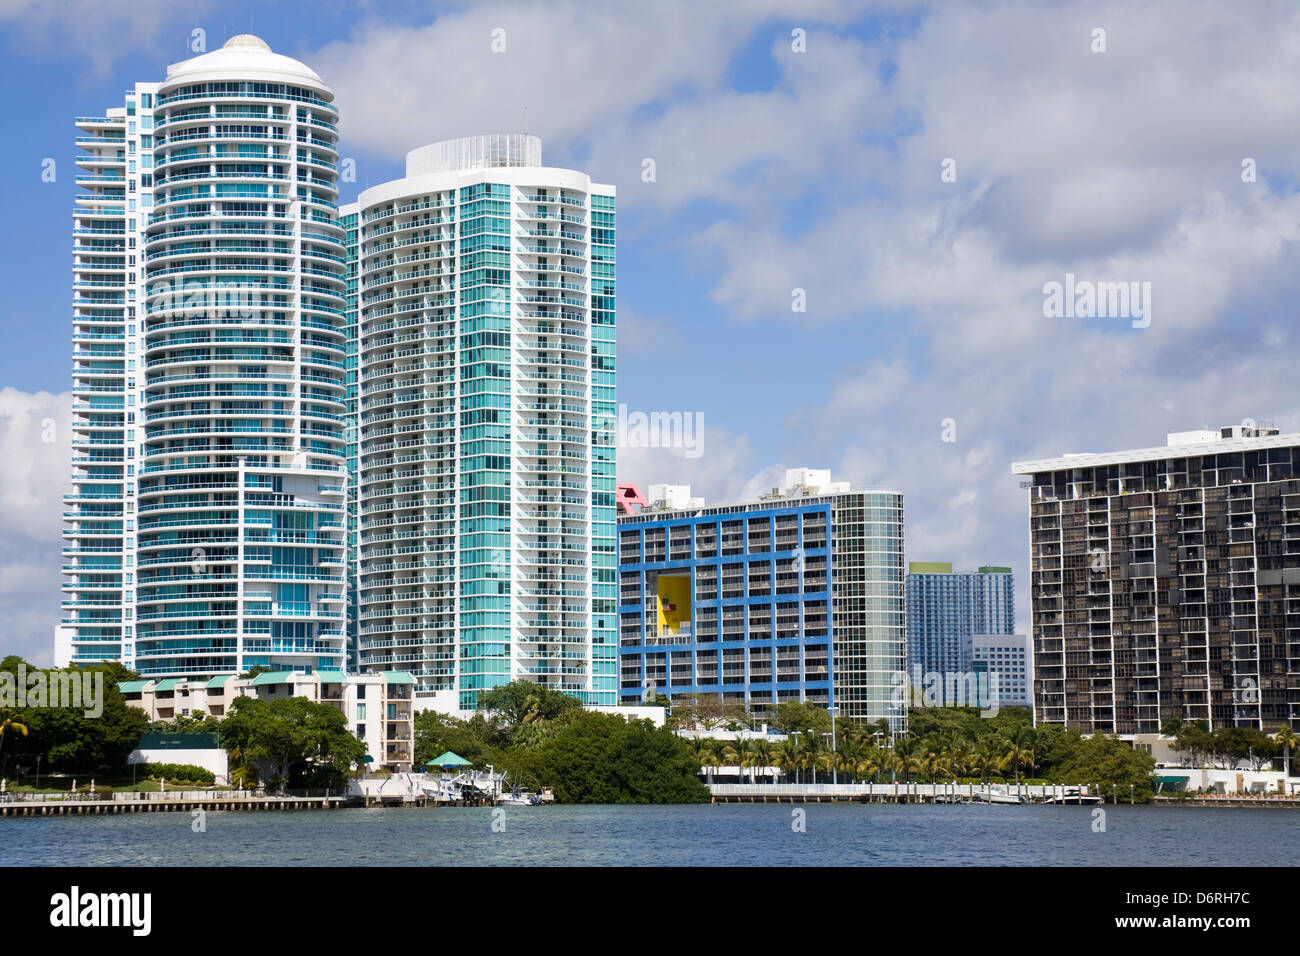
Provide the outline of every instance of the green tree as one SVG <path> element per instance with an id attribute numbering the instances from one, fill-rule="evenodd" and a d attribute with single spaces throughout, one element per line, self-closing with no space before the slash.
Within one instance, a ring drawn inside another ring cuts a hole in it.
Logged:
<path id="1" fill-rule="evenodd" d="M 53 771 L 86 774 L 106 770 L 111 772 L 125 770 L 129 756 L 148 726 L 148 717 L 141 709 L 128 705 L 116 687 L 119 678 L 133 674 L 114 662 L 87 668 L 42 669 L 26 664 L 29 675 L 38 670 L 44 673 L 48 687 L 52 675 L 69 674 L 79 677 L 86 673 L 103 675 L 102 711 L 98 717 L 87 717 L 83 707 L 26 707 L 13 709 L 29 732 L 25 736 L 13 741 L 15 758 L 41 754 L 47 766 Z M 26 663 L 12 655 L 0 665 L 0 669 L 17 671 L 17 665 Z"/>
<path id="2" fill-rule="evenodd" d="M 892 752 L 878 748 L 872 747 L 865 750 L 859 759 L 856 770 L 860 775 L 871 778 L 872 782 L 879 782 L 884 774 L 890 773 L 896 759 Z"/>
<path id="3" fill-rule="evenodd" d="M 209 715 L 201 711 L 197 711 L 189 715 L 181 715 L 170 721 L 156 721 L 151 728 L 156 732 L 182 734 L 211 733 L 219 733 L 221 722 L 220 718 Z"/>
<path id="4" fill-rule="evenodd" d="M 1020 779 L 1020 769 L 1023 764 L 1032 762 L 1034 756 L 1033 752 L 1034 736 L 1032 729 L 1027 725 L 1022 724 L 1015 727 L 1005 739 L 1005 759 L 1012 765 L 1015 775 L 1015 781 L 1018 786 Z"/>
<path id="5" fill-rule="evenodd" d="M 774 748 L 770 740 L 760 738 L 754 741 L 752 745 L 751 767 L 758 768 L 767 768 L 774 765 Z"/>
<path id="6" fill-rule="evenodd" d="M 1291 775 L 1290 770 L 1291 754 L 1297 744 L 1297 737 L 1289 724 L 1283 724 L 1273 736 L 1274 741 L 1284 760 L 1284 774 L 1288 779 Z"/>
<path id="7" fill-rule="evenodd" d="M 975 751 L 973 745 L 965 739 L 957 739 L 950 744 L 946 751 L 948 764 L 953 775 L 964 777 L 971 773 L 975 762 Z"/>
<path id="8" fill-rule="evenodd" d="M 1155 762 L 1150 755 L 1133 747 L 1116 736 L 1097 733 L 1087 737 L 1081 737 L 1076 745 L 1049 774 L 1049 780 L 1055 783 L 1074 784 L 1097 783 L 1105 790 L 1113 788 L 1118 792 L 1128 792 L 1131 785 L 1135 799 L 1144 803 L 1152 797 L 1152 773 Z"/>
<path id="9" fill-rule="evenodd" d="M 237 697 L 231 707 L 230 713 L 221 724 L 220 737 L 224 748 L 256 766 L 262 778 L 282 792 L 297 781 L 306 786 L 338 787 L 351 769 L 362 762 L 365 755 L 365 745 L 349 732 L 345 713 L 330 704 L 314 703 L 303 697 L 284 698 L 268 702 L 253 697 Z"/>
<path id="10" fill-rule="evenodd" d="M 713 783 L 715 769 L 723 765 L 724 759 L 723 749 L 718 740 L 710 738 L 698 738 L 703 745 L 699 751 L 701 753 L 700 764 L 705 770 L 709 782 Z"/>
<path id="11" fill-rule="evenodd" d="M 479 695 L 478 710 L 499 714 L 510 726 L 542 720 L 554 719 L 567 710 L 581 707 L 581 703 L 576 697 L 552 690 L 530 681 L 520 679 L 491 689 Z"/>
<path id="12" fill-rule="evenodd" d="M 744 783 L 744 771 L 752 751 L 752 744 L 748 739 L 740 738 L 727 743 L 728 765 L 735 764 L 738 769 L 737 783 Z"/>
<path id="13" fill-rule="evenodd" d="M 992 776 L 1000 776 L 1007 762 L 1001 747 L 994 737 L 989 736 L 982 739 L 976 744 L 974 767 L 978 772 L 983 783 L 987 783 Z"/>
<path id="14" fill-rule="evenodd" d="M 802 753 L 797 740 L 793 736 L 788 736 L 778 745 L 775 757 L 776 765 L 786 776 L 786 781 L 789 782 L 790 776 L 793 774 L 797 783 L 799 771 L 802 765 Z"/>
<path id="15" fill-rule="evenodd" d="M 415 766 L 420 769 L 430 760 L 449 750 L 480 767 L 490 763 L 498 767 L 505 765 L 504 750 L 516 737 L 522 747 L 538 743 L 544 723 L 519 724 L 512 729 L 500 727 L 482 712 L 477 712 L 465 721 L 430 709 L 415 714 L 413 722 L 414 742 L 413 754 Z"/>
<path id="16" fill-rule="evenodd" d="M 742 700 L 726 700 L 723 704 L 722 718 L 725 729 L 732 731 L 750 730 L 754 722 L 753 717 L 746 702 Z"/>
<path id="17" fill-rule="evenodd" d="M 537 752 L 532 772 L 538 779 L 550 782 L 560 803 L 687 803 L 708 801 L 709 792 L 696 775 L 698 764 L 685 742 L 666 727 L 656 728 L 647 720 L 626 721 L 622 716 L 583 711 L 567 724 Z"/>
<path id="18" fill-rule="evenodd" d="M 774 726 L 780 733 L 802 733 L 809 730 L 820 732 L 831 730 L 832 721 L 828 711 L 822 707 L 797 701 L 789 701 L 776 705 Z"/>
<path id="19" fill-rule="evenodd" d="M 798 735 L 799 744 L 802 756 L 801 761 L 802 767 L 810 772 L 812 784 L 817 784 L 817 770 L 822 762 L 821 758 L 826 745 L 818 732 L 806 732 Z"/>
<path id="20" fill-rule="evenodd" d="M 1182 723 L 1179 728 L 1179 732 L 1174 741 L 1176 749 L 1190 758 L 1194 766 L 1204 766 L 1215 749 L 1216 741 L 1208 729 L 1208 722 L 1203 719 Z"/>
<path id="21" fill-rule="evenodd" d="M 3 774 L 3 769 L 5 765 L 4 756 L 4 747 L 8 738 L 18 736 L 26 737 L 28 733 L 28 728 L 21 714 L 10 708 L 0 708 L 0 774 Z"/>
<path id="22" fill-rule="evenodd" d="M 1253 769 L 1257 770 L 1272 759 L 1277 751 L 1271 736 L 1256 728 L 1238 727 L 1223 727 L 1212 732 L 1213 749 L 1226 767 L 1236 766 L 1240 761 L 1249 761 Z"/>

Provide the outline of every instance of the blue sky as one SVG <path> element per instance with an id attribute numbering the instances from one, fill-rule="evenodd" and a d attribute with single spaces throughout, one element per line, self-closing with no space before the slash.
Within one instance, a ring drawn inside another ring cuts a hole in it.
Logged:
<path id="1" fill-rule="evenodd" d="M 894 488 L 906 494 L 909 559 L 1012 565 L 1018 570 L 1020 630 L 1028 629 L 1026 504 L 1009 462 L 1075 451 L 1162 445 L 1165 432 L 1256 418 L 1297 430 L 1293 350 L 1300 135 L 1292 107 L 1300 66 L 1290 48 L 1300 22 L 1292 5 L 1258 2 L 1247 17 L 1208 3 L 1027 3 L 658 2 L 646 5 L 570 3 L 193 3 L 0 0 L 0 50 L 14 138 L 0 157 L 8 230 L 0 231 L 7 295 L 0 321 L 0 514 L 0 643 L 44 661 L 57 615 L 59 498 L 67 482 L 66 444 L 40 442 L 40 422 L 67 419 L 74 116 L 101 113 L 135 80 L 160 79 L 201 27 L 210 50 L 250 27 L 276 50 L 308 62 L 337 92 L 345 156 L 356 159 L 359 188 L 401 176 L 404 152 L 423 143 L 480 132 L 523 131 L 542 136 L 546 164 L 577 167 L 619 188 L 619 399 L 634 410 L 702 412 L 707 430 L 699 459 L 660 449 L 623 449 L 619 476 L 635 482 L 689 481 L 709 500 L 740 497 L 779 483 L 785 467 L 828 467 L 858 487 Z M 1141 330 L 1122 320 L 1045 318 L 1042 287 L 1070 273 L 1100 281 L 1152 282 L 1153 323 Z M 59 163 L 56 183 L 39 178 L 46 156 Z M 792 290 L 805 290 L 807 312 L 791 312 Z M 506 52 L 489 49 L 494 28 L 506 30 Z M 1242 181 L 1243 158 L 1256 162 L 1256 181 Z M 655 159 L 655 182 L 641 181 L 644 159 Z M 955 161 L 955 182 L 940 179 L 944 159 Z M 945 419 L 955 421 L 956 442 L 941 441 Z M 792 50 L 793 29 L 805 30 L 804 51 Z M 1095 29 L 1105 29 L 1106 51 L 1095 51 Z"/>

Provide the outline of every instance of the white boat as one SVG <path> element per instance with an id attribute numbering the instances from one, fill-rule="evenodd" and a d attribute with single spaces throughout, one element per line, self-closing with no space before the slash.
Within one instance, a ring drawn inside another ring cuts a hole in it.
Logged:
<path id="1" fill-rule="evenodd" d="M 1099 795 L 1083 793 L 1079 787 L 1069 787 L 1045 800 L 1047 804 L 1069 805 L 1098 804 L 1103 802 Z"/>
<path id="2" fill-rule="evenodd" d="M 504 774 L 495 773 L 490 764 L 488 769 L 483 771 L 466 771 L 452 778 L 449 785 L 458 787 L 465 798 L 489 799 L 494 802 L 500 798 L 503 790 Z"/>
<path id="3" fill-rule="evenodd" d="M 424 783 L 421 787 L 421 792 L 430 802 L 448 804 L 460 803 L 464 801 L 464 794 L 459 786 L 452 784 L 450 780 L 444 779 Z"/>
<path id="4" fill-rule="evenodd" d="M 542 804 L 542 798 L 537 794 L 519 789 L 515 789 L 510 792 L 502 794 L 499 803 L 504 806 L 538 806 Z"/>
<path id="5" fill-rule="evenodd" d="M 1008 793 L 1003 787 L 989 787 L 982 789 L 976 790 L 972 797 L 975 802 L 983 802 L 993 804 L 1024 804 L 1028 802 L 1026 796 Z"/>

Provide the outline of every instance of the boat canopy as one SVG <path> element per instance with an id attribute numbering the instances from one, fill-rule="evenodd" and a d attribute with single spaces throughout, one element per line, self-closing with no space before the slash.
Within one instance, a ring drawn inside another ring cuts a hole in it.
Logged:
<path id="1" fill-rule="evenodd" d="M 426 762 L 425 766 L 431 766 L 446 767 L 450 766 L 463 767 L 473 766 L 472 762 L 463 758 L 451 751 L 447 751 L 440 756 Z"/>

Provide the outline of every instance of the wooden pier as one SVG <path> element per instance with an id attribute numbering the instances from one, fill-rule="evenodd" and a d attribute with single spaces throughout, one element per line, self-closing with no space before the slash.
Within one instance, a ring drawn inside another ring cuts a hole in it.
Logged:
<path id="1" fill-rule="evenodd" d="M 0 817 L 64 816 L 79 815 L 112 815 L 155 812 L 191 812 L 197 809 L 208 811 L 276 811 L 334 809 L 349 805 L 349 798 L 342 796 L 297 797 L 293 796 L 251 796 L 233 797 L 217 795 L 202 797 L 159 795 L 149 794 L 150 799 L 89 799 L 12 800 L 0 801 Z"/>
<path id="2" fill-rule="evenodd" d="M 898 782 L 883 784 L 786 784 L 711 784 L 712 803 L 801 803 L 984 804 L 1097 802 L 1097 797 L 1088 795 L 1088 788 L 1033 784 L 927 784 Z"/>

